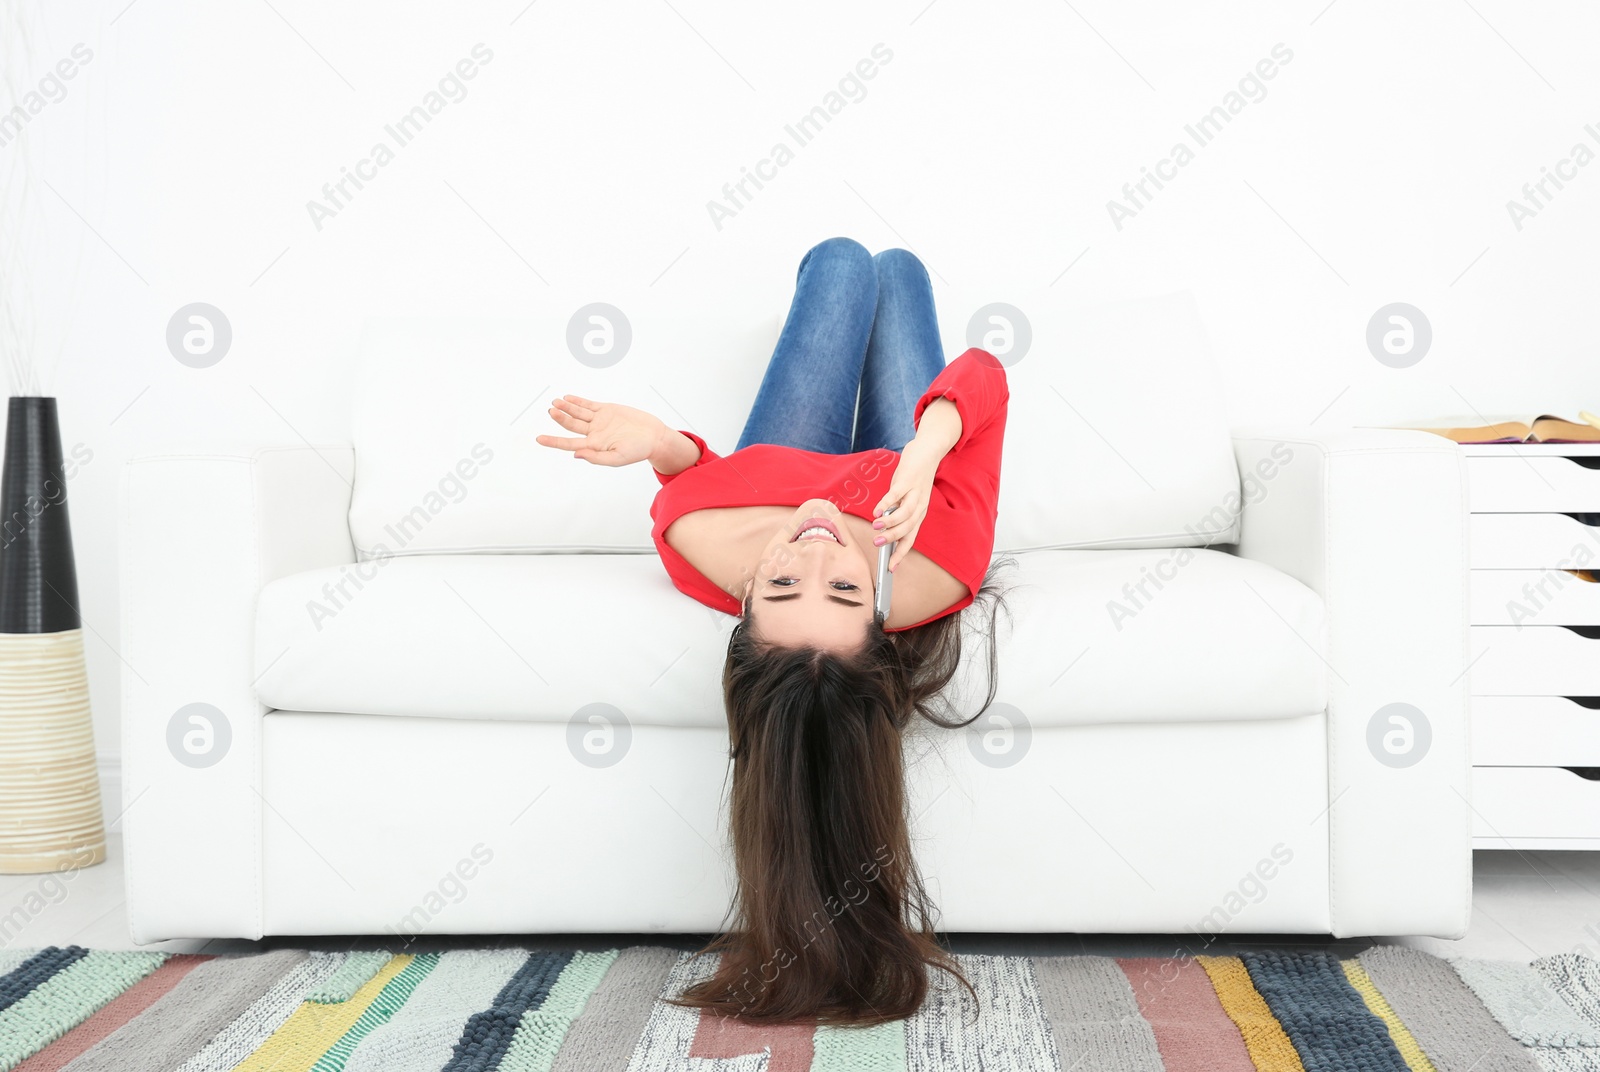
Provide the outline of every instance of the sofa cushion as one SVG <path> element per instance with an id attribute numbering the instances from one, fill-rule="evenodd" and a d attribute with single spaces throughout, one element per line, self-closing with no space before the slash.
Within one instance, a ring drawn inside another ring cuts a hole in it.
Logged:
<path id="1" fill-rule="evenodd" d="M 567 393 L 630 404 L 703 436 L 724 455 L 736 446 L 783 321 L 768 308 L 719 303 L 716 315 L 695 315 L 657 303 L 627 302 L 627 355 L 609 366 L 578 360 L 569 339 L 574 312 L 586 303 L 543 296 L 519 319 L 401 318 L 368 322 L 352 432 L 357 461 L 349 525 L 359 557 L 445 553 L 590 551 L 652 554 L 648 506 L 658 486 L 646 464 L 603 470 L 533 441 L 537 433 L 568 435 L 546 414 L 550 398 Z M 1202 545 L 1236 540 L 1239 483 L 1216 376 L 1193 300 L 1183 293 L 1077 309 L 1055 295 L 1016 300 L 1027 321 L 1028 348 L 1000 355 L 1008 364 L 1011 398 L 996 536 L 996 549 Z M 938 293 L 946 352 L 959 354 L 973 339 L 968 329 L 988 300 Z M 977 341 L 1003 351 L 1014 324 L 979 329 Z M 598 338 L 623 328 L 585 321 Z"/>
<path id="2" fill-rule="evenodd" d="M 1175 547 L 1232 543 L 1238 539 L 1240 483 L 1221 393 L 1221 379 L 1209 354 L 1204 327 L 1191 294 L 1181 292 L 1072 309 L 1044 297 L 1023 304 L 1031 338 L 1028 350 L 1006 368 L 1011 392 L 996 530 L 996 551 L 1077 547 Z"/>
<path id="3" fill-rule="evenodd" d="M 734 618 L 687 599 L 672 587 L 656 555 L 438 555 L 401 557 L 303 572 L 270 582 L 260 594 L 256 634 L 257 697 L 274 709 L 562 722 L 592 704 L 608 704 L 633 724 L 722 727 L 720 672 Z M 1018 709 L 1032 725 L 1282 718 L 1320 712 L 1326 701 L 1322 602 L 1311 589 L 1266 565 L 1211 549 L 1160 549 L 1026 551 L 997 579 L 1014 585 L 1000 621 L 998 700 Z M 982 693 L 982 651 L 968 643 L 956 698 Z"/>
<path id="4" fill-rule="evenodd" d="M 654 554 L 648 508 L 659 485 L 646 464 L 602 469 L 535 442 L 536 434 L 571 435 L 547 414 L 551 399 L 568 393 L 647 409 L 671 424 L 726 443 L 735 399 L 752 400 L 777 335 L 768 311 L 741 319 L 733 313 L 702 324 L 662 309 L 645 316 L 636 307 L 627 322 L 628 352 L 613 366 L 593 367 L 576 360 L 568 349 L 567 324 L 579 303 L 540 302 L 520 318 L 386 318 L 367 322 L 351 432 L 357 460 L 350 516 L 352 538 L 359 558 L 438 553 L 593 551 Z"/>

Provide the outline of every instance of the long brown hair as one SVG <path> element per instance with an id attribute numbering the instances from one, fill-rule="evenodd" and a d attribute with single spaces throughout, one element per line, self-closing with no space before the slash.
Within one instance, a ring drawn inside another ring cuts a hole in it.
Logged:
<path id="1" fill-rule="evenodd" d="M 996 690 L 996 617 L 1004 598 L 994 579 L 1000 567 L 1015 561 L 1007 556 L 993 561 L 971 606 L 918 627 L 887 632 L 876 622 L 869 624 L 865 645 L 855 654 L 766 644 L 751 631 L 750 600 L 730 639 L 722 678 L 732 763 L 730 830 L 736 873 L 735 926 L 718 934 L 699 953 L 722 953 L 716 972 L 667 1002 L 769 1024 L 808 1019 L 865 1026 L 909 1017 L 925 1002 L 929 967 L 947 972 L 977 998 L 954 957 L 938 943 L 934 909 L 911 853 L 901 739 L 914 715 L 951 730 L 971 724 L 993 702 Z M 963 625 L 976 619 L 987 638 L 988 692 L 982 706 L 968 718 L 955 718 L 942 694 L 960 667 Z"/>

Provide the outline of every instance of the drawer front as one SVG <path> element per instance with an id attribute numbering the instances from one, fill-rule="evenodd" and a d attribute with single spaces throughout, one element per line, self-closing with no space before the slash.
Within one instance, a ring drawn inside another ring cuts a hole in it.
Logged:
<path id="1" fill-rule="evenodd" d="M 1565 697 L 1539 696 L 1479 696 L 1471 698 L 1470 735 L 1472 764 L 1492 766 L 1577 766 L 1600 767 L 1600 709 L 1586 707 Z"/>
<path id="2" fill-rule="evenodd" d="M 1562 569 L 1522 570 L 1471 570 L 1469 581 L 1471 597 L 1471 624 L 1528 626 L 1535 625 L 1600 625 L 1600 583 L 1588 581 Z M 1594 651 L 1600 657 L 1600 645 Z"/>
<path id="3" fill-rule="evenodd" d="M 1470 692 L 1475 695 L 1600 696 L 1600 641 L 1559 625 L 1532 625 L 1521 627 L 1502 625 L 1473 625 L 1468 629 L 1472 660 L 1469 672 Z"/>
<path id="4" fill-rule="evenodd" d="M 1600 561 L 1600 526 L 1589 525 L 1563 513 L 1483 513 L 1470 516 L 1470 566 L 1479 569 L 1542 569 L 1554 567 L 1591 568 Z"/>
<path id="5" fill-rule="evenodd" d="M 1600 512 L 1600 468 L 1588 468 L 1571 457 L 1548 456 L 1470 456 L 1467 460 L 1470 509 L 1474 512 Z M 1584 460 L 1598 460 L 1592 456 Z"/>
<path id="6" fill-rule="evenodd" d="M 1600 838 L 1600 781 L 1592 781 L 1559 767 L 1489 767 L 1474 767 L 1471 774 L 1472 832 L 1475 838 Z"/>

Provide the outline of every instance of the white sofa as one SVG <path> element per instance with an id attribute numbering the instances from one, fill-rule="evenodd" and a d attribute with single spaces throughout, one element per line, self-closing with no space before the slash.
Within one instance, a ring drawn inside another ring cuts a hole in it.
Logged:
<path id="1" fill-rule="evenodd" d="M 122 484 L 123 807 L 132 938 L 388 932 L 709 932 L 724 924 L 732 877 L 723 833 L 728 769 L 718 678 L 731 619 L 673 589 L 649 542 L 650 471 L 596 468 L 535 444 L 550 397 L 568 392 L 632 403 L 732 450 L 782 321 L 632 308 L 630 350 L 607 368 L 573 358 L 566 341 L 576 295 L 511 320 L 387 321 L 369 324 L 349 440 L 141 456 L 128 462 Z M 1080 310 L 1043 298 L 1030 304 L 1031 346 L 1006 357 L 1012 393 L 996 551 L 1015 553 L 995 707 L 968 731 L 917 730 L 906 738 L 919 860 L 948 931 L 1177 932 L 1197 949 L 1211 932 L 1462 936 L 1470 915 L 1464 470 L 1458 447 L 1424 432 L 1327 428 L 1230 429 L 1194 302 L 1182 294 Z M 941 293 L 949 354 L 965 349 L 968 307 Z M 975 642 L 955 697 L 969 706 L 984 686 Z M 1392 703 L 1422 714 L 1391 725 Z"/>

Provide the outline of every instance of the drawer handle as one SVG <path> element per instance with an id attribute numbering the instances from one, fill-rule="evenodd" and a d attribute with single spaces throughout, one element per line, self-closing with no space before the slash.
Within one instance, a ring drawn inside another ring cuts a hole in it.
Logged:
<path id="1" fill-rule="evenodd" d="M 1570 695 L 1563 697 L 1589 710 L 1600 709 L 1600 696 L 1573 696 Z"/>
<path id="2" fill-rule="evenodd" d="M 1600 626 L 1588 625 L 1565 625 L 1560 628 L 1566 628 L 1587 639 L 1600 639 Z"/>
<path id="3" fill-rule="evenodd" d="M 1590 512 L 1564 512 L 1565 516 L 1569 517 L 1588 527 L 1595 527 L 1600 526 L 1600 513 Z"/>
<path id="4" fill-rule="evenodd" d="M 1578 456 L 1561 456 L 1574 463 L 1588 469 L 1600 469 L 1600 455 L 1582 455 Z"/>
<path id="5" fill-rule="evenodd" d="M 1563 769 L 1576 774 L 1580 777 L 1590 781 L 1600 781 L 1600 767 L 1564 767 Z"/>

